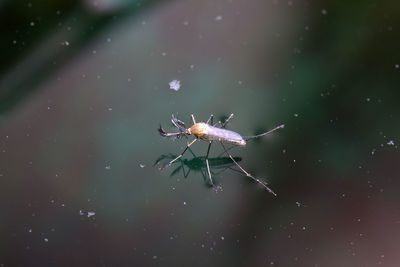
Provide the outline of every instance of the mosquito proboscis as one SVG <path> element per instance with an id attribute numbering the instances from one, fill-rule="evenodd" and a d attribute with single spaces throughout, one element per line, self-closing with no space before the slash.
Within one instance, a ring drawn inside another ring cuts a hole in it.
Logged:
<path id="1" fill-rule="evenodd" d="M 247 140 L 248 140 L 265 136 L 281 128 L 284 128 L 284 124 L 278 126 L 266 132 L 252 136 L 242 136 L 238 133 L 224 128 L 233 116 L 231 113 L 230 116 L 223 122 L 219 121 L 214 124 L 213 121 L 214 116 L 212 114 L 206 122 L 197 122 L 192 114 L 191 119 L 193 123 L 192 127 L 186 128 L 184 123 L 177 119 L 173 114 L 171 121 L 178 130 L 178 132 L 168 133 L 160 126 L 158 130 L 161 136 L 166 137 L 179 138 L 186 135 L 194 135 L 195 139 L 188 143 L 186 147 L 181 154 L 163 166 L 163 168 L 168 167 L 177 160 L 182 157 L 187 150 L 199 139 L 209 142 L 206 157 L 205 157 L 210 184 L 215 188 L 215 186 L 211 174 L 209 163 L 209 154 L 212 142 L 216 141 L 220 143 L 224 151 L 235 164 L 244 174 L 263 186 L 267 191 L 276 196 L 276 193 L 268 187 L 266 183 L 255 177 L 245 170 L 234 158 L 228 151 L 225 146 L 224 143 L 240 146 L 245 146 Z"/>

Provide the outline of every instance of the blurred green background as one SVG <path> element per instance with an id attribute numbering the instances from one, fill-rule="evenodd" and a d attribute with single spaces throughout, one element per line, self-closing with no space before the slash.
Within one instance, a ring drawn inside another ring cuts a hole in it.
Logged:
<path id="1" fill-rule="evenodd" d="M 31 1 L 0 1 L 1 32 L 0 101 L 0 266 L 370 266 L 400 266 L 399 138 L 400 6 L 397 1 L 216 0 L 192 1 L 139 1 L 117 0 Z M 160 122 L 167 131 L 174 131 L 169 119 L 173 113 L 190 126 L 189 114 L 204 122 L 212 113 L 220 120 L 231 114 L 236 114 L 227 127 L 244 135 L 260 133 L 283 123 L 287 126 L 267 137 L 249 142 L 247 146 L 230 150 L 246 170 L 268 182 L 278 195 L 274 197 L 248 178 L 238 173 L 217 144 L 212 147 L 214 179 L 224 190 L 216 193 L 206 184 L 204 158 L 208 143 L 198 141 L 183 158 L 168 169 L 160 171 L 155 163 L 180 154 L 189 139 L 171 140 L 160 137 L 157 130 Z M 171 90 L 168 83 L 173 80 L 181 81 L 180 91 Z"/>

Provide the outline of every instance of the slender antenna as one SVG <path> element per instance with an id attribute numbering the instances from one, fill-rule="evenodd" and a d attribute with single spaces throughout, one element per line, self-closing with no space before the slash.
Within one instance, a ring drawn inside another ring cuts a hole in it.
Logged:
<path id="1" fill-rule="evenodd" d="M 285 125 L 283 123 L 282 125 L 278 126 L 273 129 L 269 131 L 258 135 L 252 136 L 244 136 L 243 139 L 246 140 L 247 140 L 260 137 L 267 135 L 271 133 L 276 130 L 281 129 L 279 128 L 284 128 Z"/>

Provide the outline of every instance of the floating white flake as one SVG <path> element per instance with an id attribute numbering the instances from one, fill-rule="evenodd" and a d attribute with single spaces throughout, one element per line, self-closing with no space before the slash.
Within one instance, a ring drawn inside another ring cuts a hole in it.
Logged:
<path id="1" fill-rule="evenodd" d="M 90 218 L 90 217 L 95 215 L 97 213 L 89 211 L 87 215 L 88 218 Z"/>
<path id="2" fill-rule="evenodd" d="M 179 80 L 171 80 L 173 81 L 169 82 L 170 89 L 177 91 L 180 89 L 181 85 Z"/>

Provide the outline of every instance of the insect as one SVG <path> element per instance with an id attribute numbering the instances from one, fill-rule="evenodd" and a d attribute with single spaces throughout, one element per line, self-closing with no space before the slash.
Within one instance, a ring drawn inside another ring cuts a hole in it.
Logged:
<path id="1" fill-rule="evenodd" d="M 221 120 L 214 124 L 213 121 L 213 115 L 211 115 L 207 122 L 201 122 L 197 123 L 193 115 L 190 116 L 193 123 L 192 127 L 186 128 L 184 123 L 177 119 L 173 114 L 171 121 L 174 126 L 178 128 L 179 132 L 169 133 L 165 132 L 161 125 L 158 130 L 161 136 L 165 137 L 180 138 L 186 135 L 194 135 L 195 139 L 188 143 L 186 147 L 181 154 L 163 166 L 163 168 L 169 167 L 173 163 L 182 157 L 187 150 L 197 141 L 200 139 L 209 142 L 206 157 L 205 157 L 210 184 L 215 188 L 211 175 L 209 161 L 209 154 L 211 146 L 214 141 L 220 143 L 224 151 L 235 164 L 244 174 L 263 186 L 267 191 L 276 196 L 276 193 L 268 187 L 266 183 L 253 176 L 243 168 L 239 164 L 232 156 L 225 147 L 224 143 L 240 146 L 245 146 L 247 140 L 261 137 L 269 134 L 276 130 L 284 127 L 284 124 L 276 127 L 264 133 L 252 136 L 242 136 L 238 133 L 230 130 L 225 129 L 225 127 L 229 121 L 234 116 L 231 114 L 222 124 Z"/>

